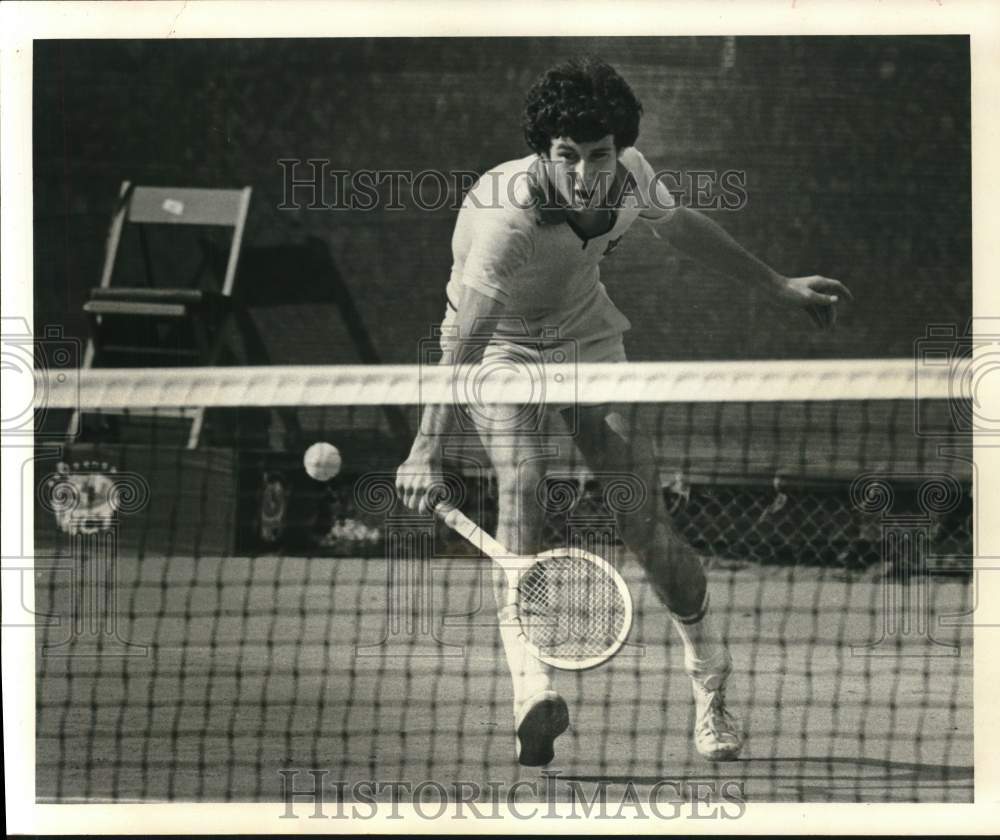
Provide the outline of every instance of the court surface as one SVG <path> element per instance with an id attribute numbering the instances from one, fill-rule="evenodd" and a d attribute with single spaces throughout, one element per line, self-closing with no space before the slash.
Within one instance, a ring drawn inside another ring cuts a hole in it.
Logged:
<path id="1" fill-rule="evenodd" d="M 141 648 L 114 648 L 94 657 L 85 637 L 44 652 L 70 637 L 69 622 L 39 627 L 37 658 L 37 797 L 40 801 L 123 800 L 281 801 L 281 770 L 299 770 L 298 787 L 308 787 L 307 769 L 326 769 L 326 784 L 367 780 L 508 785 L 542 776 L 514 762 L 510 684 L 502 659 L 483 561 L 467 557 L 392 566 L 383 560 L 284 557 L 210 558 L 132 556 L 117 564 L 118 636 Z M 959 656 L 942 655 L 943 646 L 923 645 L 915 622 L 903 648 L 880 645 L 871 656 L 850 647 L 877 641 L 897 613 L 884 607 L 889 588 L 870 574 L 850 580 L 828 570 L 716 566 L 709 572 L 713 604 L 728 637 L 736 667 L 727 698 L 750 732 L 746 750 L 737 762 L 713 765 L 694 754 L 690 736 L 693 706 L 678 642 L 634 562 L 624 565 L 638 613 L 629 645 L 610 663 L 588 672 L 559 672 L 557 684 L 571 707 L 571 729 L 557 741 L 555 798 L 606 785 L 611 799 L 631 781 L 641 796 L 663 779 L 681 785 L 658 794 L 662 802 L 694 782 L 736 781 L 748 801 L 972 801 L 972 631 L 936 625 L 939 617 L 969 610 L 972 588 L 964 578 L 932 578 L 927 590 L 932 631 L 937 640 L 959 645 Z M 38 609 L 66 618 L 69 601 L 69 574 L 37 573 Z M 432 604 L 414 622 L 399 605 Z M 533 799 L 531 787 L 521 786 L 517 799 Z"/>

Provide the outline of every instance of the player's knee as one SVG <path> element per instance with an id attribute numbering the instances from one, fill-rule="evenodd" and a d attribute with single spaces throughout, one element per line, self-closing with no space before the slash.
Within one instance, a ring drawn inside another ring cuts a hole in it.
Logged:
<path id="1" fill-rule="evenodd" d="M 681 615 L 690 615 L 698 609 L 703 599 L 707 584 L 703 566 L 700 558 L 691 548 L 681 551 L 645 552 L 639 557 L 648 579 L 663 604 L 674 613 Z"/>
<path id="2" fill-rule="evenodd" d="M 692 616 L 700 609 L 704 599 L 707 587 L 707 582 L 702 574 L 700 580 L 696 577 L 687 577 L 672 570 L 659 579 L 650 574 L 649 579 L 659 599 L 669 611 L 679 616 Z"/>

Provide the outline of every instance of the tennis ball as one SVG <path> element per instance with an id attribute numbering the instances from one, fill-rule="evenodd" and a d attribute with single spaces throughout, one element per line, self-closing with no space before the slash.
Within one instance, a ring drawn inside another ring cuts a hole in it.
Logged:
<path id="1" fill-rule="evenodd" d="M 340 471 L 342 464 L 342 458 L 337 448 L 330 443 L 322 442 L 316 442 L 306 450 L 303 461 L 305 469 L 309 476 L 318 481 L 326 481 L 336 476 Z"/>

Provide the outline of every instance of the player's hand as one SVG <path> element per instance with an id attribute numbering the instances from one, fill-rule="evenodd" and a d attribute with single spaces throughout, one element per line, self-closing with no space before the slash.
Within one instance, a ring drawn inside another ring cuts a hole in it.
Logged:
<path id="1" fill-rule="evenodd" d="M 820 329 L 831 329 L 836 325 L 838 305 L 845 300 L 853 300 L 853 296 L 848 288 L 838 280 L 817 275 L 804 276 L 806 277 L 785 278 L 781 287 L 781 298 L 802 307 Z"/>
<path id="2" fill-rule="evenodd" d="M 432 489 L 441 489 L 443 481 L 439 457 L 430 452 L 414 447 L 406 461 L 397 469 L 396 484 L 397 493 L 408 509 L 422 513 L 427 513 L 431 511 L 429 495 Z"/>

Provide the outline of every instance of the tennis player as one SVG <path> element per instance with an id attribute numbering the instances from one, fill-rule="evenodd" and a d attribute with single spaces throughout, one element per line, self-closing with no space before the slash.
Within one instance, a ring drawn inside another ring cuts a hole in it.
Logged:
<path id="1" fill-rule="evenodd" d="M 627 83 L 609 64 L 587 57 L 552 67 L 537 80 L 526 96 L 522 123 L 531 155 L 501 164 L 483 175 L 466 196 L 456 222 L 442 342 L 443 364 L 478 361 L 509 366 L 574 358 L 583 363 L 625 362 L 623 334 L 631 324 L 612 302 L 600 280 L 599 264 L 638 219 L 653 225 L 673 246 L 725 275 L 772 290 L 776 297 L 804 310 L 822 327 L 833 327 L 838 303 L 851 294 L 840 282 L 820 276 L 784 277 L 742 248 L 721 227 L 699 212 L 677 205 L 636 146 L 642 107 Z M 691 679 L 696 710 L 693 740 L 699 753 L 709 760 L 735 760 L 743 745 L 743 729 L 726 707 L 725 687 L 732 668 L 731 656 L 711 620 L 709 592 L 701 560 L 673 529 L 667 512 L 649 435 L 625 419 L 631 414 L 611 405 L 577 405 L 575 443 L 596 475 L 628 472 L 646 489 L 638 508 L 618 515 L 619 534 L 638 559 L 683 643 L 685 668 Z M 511 406 L 477 406 L 470 412 L 499 482 L 498 540 L 518 556 L 540 553 L 545 510 L 537 492 L 547 469 L 536 417 Z M 540 766 L 553 760 L 555 738 L 569 726 L 568 707 L 554 685 L 552 669 L 526 652 L 512 623 L 500 612 L 500 633 L 513 684 L 516 751 L 521 765 Z M 456 420 L 449 406 L 428 405 L 410 454 L 397 473 L 397 491 L 410 509 L 428 511 L 428 491 L 441 477 L 442 444 Z M 504 604 L 505 577 L 498 570 L 493 577 L 497 605 Z"/>

